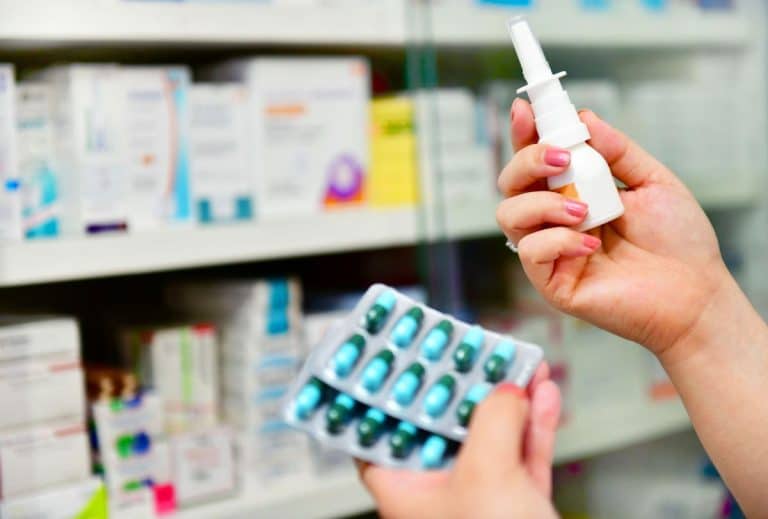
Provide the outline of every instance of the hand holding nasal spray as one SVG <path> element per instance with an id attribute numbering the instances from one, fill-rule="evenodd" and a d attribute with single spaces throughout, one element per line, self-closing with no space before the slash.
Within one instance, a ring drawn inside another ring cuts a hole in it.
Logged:
<path id="1" fill-rule="evenodd" d="M 570 167 L 562 174 L 548 178 L 548 188 L 569 198 L 579 200 L 587 204 L 589 212 L 583 223 L 577 227 L 577 231 L 585 231 L 598 227 L 619 217 L 625 212 L 610 170 L 603 157 L 585 142 L 591 138 L 586 125 L 582 123 L 574 106 L 559 81 L 567 72 L 553 74 L 539 43 L 523 17 L 515 17 L 509 23 L 510 35 L 523 70 L 523 74 L 528 84 L 518 90 L 518 94 L 526 91 L 531 102 L 541 143 L 567 149 L 572 153 Z"/>

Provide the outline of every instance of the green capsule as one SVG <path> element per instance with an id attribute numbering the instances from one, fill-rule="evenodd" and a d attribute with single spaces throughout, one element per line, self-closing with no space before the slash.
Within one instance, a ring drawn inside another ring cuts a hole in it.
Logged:
<path id="1" fill-rule="evenodd" d="M 516 352 L 516 348 L 515 344 L 508 340 L 503 340 L 495 347 L 491 355 L 486 361 L 484 365 L 484 370 L 488 381 L 494 383 L 498 382 L 504 378 L 507 374 L 508 369 L 514 361 Z"/>
<path id="2" fill-rule="evenodd" d="M 341 432 L 350 420 L 355 406 L 355 401 L 348 395 L 344 393 L 340 393 L 335 399 L 328 409 L 326 416 L 326 424 L 328 432 L 332 434 L 337 434 Z"/>
<path id="3" fill-rule="evenodd" d="M 375 408 L 370 408 L 366 413 L 364 417 L 360 422 L 357 429 L 359 442 L 363 447 L 369 447 L 376 443 L 384 430 L 384 426 L 386 421 L 386 417 L 383 412 Z"/>
<path id="4" fill-rule="evenodd" d="M 459 424 L 466 427 L 469 424 L 471 416 L 477 404 L 478 404 L 490 393 L 492 386 L 486 383 L 478 383 L 471 387 L 457 408 L 456 414 Z"/>
<path id="5" fill-rule="evenodd" d="M 387 290 L 381 293 L 366 313 L 362 320 L 362 326 L 371 334 L 377 334 L 384 326 L 396 302 L 396 296 L 394 290 Z"/>
<path id="6" fill-rule="evenodd" d="M 390 439 L 390 446 L 392 450 L 392 456 L 397 459 L 403 459 L 408 457 L 412 451 L 416 443 L 417 431 L 416 427 L 411 423 L 402 421 L 397 427 Z"/>
<path id="7" fill-rule="evenodd" d="M 482 346 L 484 339 L 484 333 L 482 328 L 476 326 L 469 329 L 463 338 L 462 341 L 455 351 L 453 357 L 455 364 L 456 370 L 462 373 L 465 373 L 471 370 Z"/>

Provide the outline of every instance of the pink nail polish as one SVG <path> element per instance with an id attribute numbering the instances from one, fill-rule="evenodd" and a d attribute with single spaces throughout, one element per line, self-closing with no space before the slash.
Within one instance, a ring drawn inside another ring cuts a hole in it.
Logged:
<path id="1" fill-rule="evenodd" d="M 587 211 L 587 205 L 579 201 L 573 200 L 566 200 L 565 205 L 566 212 L 571 215 L 577 217 L 582 217 L 586 215 Z"/>
<path id="2" fill-rule="evenodd" d="M 569 151 L 556 148 L 550 148 L 546 150 L 544 159 L 546 164 L 550 166 L 557 167 L 563 167 L 569 165 L 570 161 L 571 155 Z"/>
<path id="3" fill-rule="evenodd" d="M 601 244 L 601 240 L 599 238 L 589 235 L 584 234 L 583 237 L 583 244 L 588 248 L 593 250 L 598 248 Z"/>

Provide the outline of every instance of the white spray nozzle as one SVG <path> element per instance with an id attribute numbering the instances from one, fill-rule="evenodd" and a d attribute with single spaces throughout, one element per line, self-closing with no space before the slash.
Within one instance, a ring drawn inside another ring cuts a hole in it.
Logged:
<path id="1" fill-rule="evenodd" d="M 552 71 L 545 57 L 542 49 L 537 39 L 531 30 L 529 25 L 523 16 L 518 16 L 511 19 L 508 24 L 510 36 L 522 68 L 524 77 L 529 85 L 533 85 L 546 80 L 552 77 Z"/>

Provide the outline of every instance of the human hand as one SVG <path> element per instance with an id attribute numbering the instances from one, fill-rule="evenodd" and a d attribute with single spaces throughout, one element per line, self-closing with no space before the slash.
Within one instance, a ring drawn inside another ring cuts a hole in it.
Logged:
<path id="1" fill-rule="evenodd" d="M 555 518 L 556 514 L 550 502 L 551 474 L 555 435 L 560 413 L 560 394 L 558 388 L 549 378 L 549 368 L 543 363 L 529 386 L 530 400 L 522 390 L 511 384 L 500 385 L 473 412 L 468 435 L 451 470 L 420 472 L 389 469 L 365 463 L 359 463 L 361 479 L 375 499 L 381 516 L 387 518 L 441 519 L 479 517 L 486 518 Z"/>
<path id="2" fill-rule="evenodd" d="M 506 198 L 497 210 L 498 223 L 511 242 L 516 244 L 525 272 L 537 290 L 555 307 L 607 330 L 644 345 L 659 356 L 670 350 L 695 328 L 710 301 L 722 290 L 731 289 L 730 276 L 722 260 L 714 230 L 693 196 L 672 172 L 625 136 L 587 110 L 579 114 L 591 133 L 589 144 L 605 158 L 614 175 L 628 187 L 620 193 L 625 209 L 624 216 L 588 234 L 583 234 L 569 228 L 580 224 L 589 208 L 546 189 L 546 178 L 567 170 L 570 157 L 567 151 L 539 144 L 532 109 L 526 101 L 517 98 L 512 107 L 512 140 L 518 152 L 500 174 L 498 185 Z"/>

